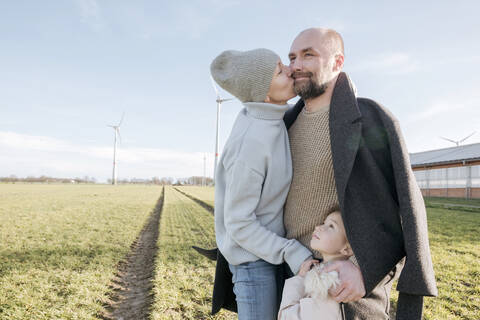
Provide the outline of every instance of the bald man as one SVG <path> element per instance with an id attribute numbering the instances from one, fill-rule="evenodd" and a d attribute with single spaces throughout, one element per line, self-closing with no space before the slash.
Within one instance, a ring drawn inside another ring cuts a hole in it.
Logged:
<path id="1" fill-rule="evenodd" d="M 294 79 L 294 89 L 301 99 L 285 116 L 284 120 L 288 129 L 293 163 L 293 177 L 284 212 L 284 222 L 288 238 L 295 238 L 310 249 L 310 239 L 315 226 L 321 224 L 329 213 L 340 208 L 348 237 L 354 253 L 353 259 L 331 263 L 326 271 L 337 270 L 342 284 L 329 292 L 337 302 L 341 302 L 344 319 L 388 319 L 390 291 L 397 265 L 401 266 L 406 261 L 397 286 L 400 292 L 397 310 L 397 319 L 421 319 L 423 304 L 423 296 L 435 296 L 437 292 L 429 249 L 425 208 L 422 197 L 411 170 L 408 153 L 404 143 L 398 122 L 387 110 L 371 99 L 357 98 L 353 84 L 342 70 L 344 63 L 344 45 L 341 35 L 332 29 L 312 28 L 301 32 L 292 43 L 289 55 L 291 75 Z M 321 259 L 321 255 L 313 250 L 316 259 Z"/>

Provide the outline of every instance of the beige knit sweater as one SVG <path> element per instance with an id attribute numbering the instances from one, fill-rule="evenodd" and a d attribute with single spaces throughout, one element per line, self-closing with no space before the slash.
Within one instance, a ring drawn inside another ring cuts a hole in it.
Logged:
<path id="1" fill-rule="evenodd" d="M 334 177 L 330 139 L 329 124 L 329 107 L 315 112 L 309 112 L 303 109 L 294 123 L 288 130 L 292 156 L 293 172 L 292 182 L 285 205 L 284 220 L 288 239 L 296 239 L 313 252 L 316 258 L 320 258 L 321 254 L 317 251 L 311 249 L 310 244 L 311 236 L 315 227 L 323 222 L 328 214 L 339 209 L 339 206 Z"/>

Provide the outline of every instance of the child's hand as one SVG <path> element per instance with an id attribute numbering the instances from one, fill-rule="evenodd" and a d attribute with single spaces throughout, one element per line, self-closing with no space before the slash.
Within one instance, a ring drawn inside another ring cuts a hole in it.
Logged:
<path id="1" fill-rule="evenodd" d="M 304 277 L 309 270 L 311 269 L 312 265 L 319 263 L 319 261 L 318 260 L 310 259 L 305 261 L 304 261 L 301 266 L 298 275 Z"/>

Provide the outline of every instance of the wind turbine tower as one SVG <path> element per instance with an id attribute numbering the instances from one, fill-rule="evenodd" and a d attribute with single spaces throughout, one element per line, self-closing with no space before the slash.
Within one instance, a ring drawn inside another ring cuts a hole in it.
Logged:
<path id="1" fill-rule="evenodd" d="M 221 104 L 224 102 L 232 100 L 234 100 L 230 98 L 226 99 L 222 99 L 212 77 L 211 78 L 212 84 L 214 89 L 216 93 L 217 111 L 216 124 L 216 133 L 215 152 L 214 169 L 214 173 L 213 177 L 215 182 L 216 174 L 216 170 L 218 161 L 219 153 L 219 149 L 218 151 L 219 145 L 219 134 L 220 118 L 219 120 L 220 114 Z"/>
<path id="2" fill-rule="evenodd" d="M 202 182 L 202 186 L 204 186 L 205 188 L 206 184 L 206 156 L 204 153 L 204 169 Z"/>
<path id="3" fill-rule="evenodd" d="M 112 183 L 112 185 L 116 185 L 117 183 L 117 160 L 116 156 L 117 142 L 117 136 L 121 142 L 120 127 L 124 118 L 124 114 L 123 112 L 120 122 L 116 125 L 108 125 L 108 126 L 113 128 L 114 130 L 114 144 L 113 163 Z"/>

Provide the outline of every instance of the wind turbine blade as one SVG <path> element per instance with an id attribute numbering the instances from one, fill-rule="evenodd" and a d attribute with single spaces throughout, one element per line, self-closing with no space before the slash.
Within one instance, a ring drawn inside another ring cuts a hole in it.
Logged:
<path id="1" fill-rule="evenodd" d="M 472 133 L 466 137 L 459 141 L 459 142 L 463 142 L 464 141 L 475 134 L 477 132 L 474 132 Z"/>
<path id="2" fill-rule="evenodd" d="M 221 102 L 224 102 L 229 101 L 234 99 L 232 98 L 228 98 L 226 99 L 221 99 Z"/>
<path id="3" fill-rule="evenodd" d="M 440 138 L 448 141 L 453 143 L 457 144 L 458 142 L 447 138 L 441 137 Z"/>
<path id="4" fill-rule="evenodd" d="M 210 76 L 210 77 L 212 84 L 213 87 L 216 93 L 217 98 L 220 98 L 220 95 L 218 89 L 215 84 L 215 82 L 212 76 Z"/>
<path id="5" fill-rule="evenodd" d="M 118 127 L 120 127 L 124 119 L 125 112 L 123 112 L 122 115 L 121 119 L 118 125 Z"/>

